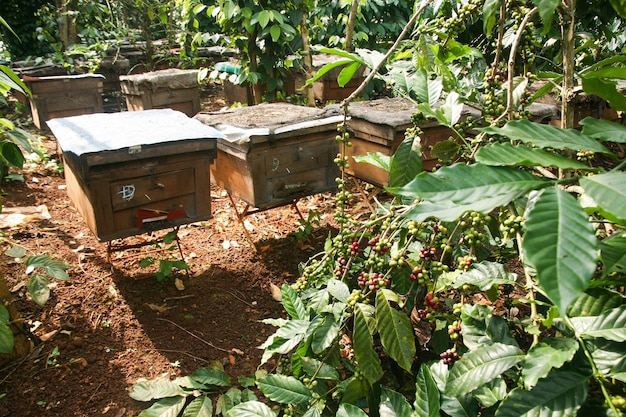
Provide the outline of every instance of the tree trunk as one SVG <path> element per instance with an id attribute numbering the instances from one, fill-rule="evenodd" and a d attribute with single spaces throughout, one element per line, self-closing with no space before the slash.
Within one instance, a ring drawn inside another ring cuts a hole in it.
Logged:
<path id="1" fill-rule="evenodd" d="M 574 116 L 573 101 L 575 100 L 574 91 L 574 67 L 575 53 L 574 46 L 575 36 L 574 23 L 575 0 L 565 0 L 559 8 L 559 12 L 561 20 L 562 42 L 563 63 L 564 79 L 563 77 L 562 91 L 561 128 L 574 128 Z"/>
<path id="2" fill-rule="evenodd" d="M 24 357 L 32 351 L 32 344 L 25 331 L 18 311 L 14 304 L 12 296 L 8 288 L 4 275 L 0 271 L 0 303 L 5 306 L 9 313 L 9 318 L 10 322 L 9 326 L 12 331 L 14 338 L 14 347 L 12 352 L 8 354 L 0 353 L 0 367 L 18 358 Z"/>
<path id="3" fill-rule="evenodd" d="M 248 40 L 248 55 L 249 61 L 248 63 L 250 72 L 257 72 L 258 67 L 257 64 L 257 59 L 256 46 L 257 36 L 256 32 L 252 34 Z M 263 97 L 262 99 L 263 93 L 261 83 L 258 82 L 254 83 L 250 83 L 252 90 L 254 104 L 258 104 L 262 103 Z"/>
<path id="4" fill-rule="evenodd" d="M 71 16 L 72 7 L 69 1 L 63 0 L 56 0 L 55 2 L 57 18 L 58 19 L 60 40 L 64 50 L 67 50 L 69 46 L 77 42 L 77 32 L 74 20 Z"/>
<path id="5" fill-rule="evenodd" d="M 346 31 L 345 46 L 345 50 L 349 52 L 353 52 L 353 38 L 355 27 L 358 9 L 358 0 L 352 0 L 352 3 L 347 25 Z"/>
<path id="6" fill-rule="evenodd" d="M 300 27 L 301 35 L 303 44 L 304 66 L 305 73 L 307 78 L 314 76 L 313 69 L 312 59 L 306 26 L 307 19 L 307 15 L 306 11 L 303 15 L 302 20 Z M 311 107 L 315 106 L 315 96 L 312 83 L 306 87 L 307 103 Z"/>

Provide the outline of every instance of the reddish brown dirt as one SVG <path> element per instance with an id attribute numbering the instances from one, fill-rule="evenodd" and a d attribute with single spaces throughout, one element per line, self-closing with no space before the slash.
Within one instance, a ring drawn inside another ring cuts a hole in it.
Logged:
<path id="1" fill-rule="evenodd" d="M 294 234 L 299 226 L 297 213 L 289 205 L 246 217 L 257 252 L 253 250 L 245 235 L 227 195 L 217 187 L 211 188 L 213 220 L 182 227 L 179 234 L 185 259 L 191 270 L 189 275 L 177 274 L 184 284 L 184 289 L 177 289 L 173 277 L 160 283 L 150 270 L 139 268 L 138 263 L 153 247 L 113 253 L 111 262 L 107 262 L 107 245 L 96 240 L 66 195 L 64 176 L 39 168 L 24 172 L 24 182 L 2 183 L 3 202 L 6 207 L 47 205 L 52 219 L 30 222 L 11 230 L 3 230 L 2 251 L 14 244 L 24 247 L 32 254 L 45 254 L 69 264 L 70 281 L 56 281 L 50 299 L 44 307 L 37 306 L 19 285 L 27 280 L 24 264 L 0 253 L 0 265 L 21 315 L 36 337 L 38 343 L 31 354 L 0 369 L 0 416 L 135 416 L 150 405 L 132 400 L 128 394 L 128 388 L 140 378 L 152 378 L 163 374 L 186 375 L 214 361 L 221 362 L 234 381 L 239 375 L 252 375 L 259 363 L 261 350 L 257 348 L 273 330 L 258 320 L 282 315 L 281 306 L 270 295 L 270 282 L 279 286 L 297 279 L 298 264 L 320 250 L 331 227 L 333 200 L 331 195 L 323 194 L 299 200 L 300 212 L 317 211 L 326 219 L 309 239 L 297 239 Z M 135 243 L 155 236 L 142 235 L 124 240 L 124 244 Z M 151 256 L 165 258 L 177 253 L 152 252 Z M 54 139 L 43 137 L 48 149 L 55 149 Z M 216 108 L 225 105 L 218 100 L 211 103 Z"/>

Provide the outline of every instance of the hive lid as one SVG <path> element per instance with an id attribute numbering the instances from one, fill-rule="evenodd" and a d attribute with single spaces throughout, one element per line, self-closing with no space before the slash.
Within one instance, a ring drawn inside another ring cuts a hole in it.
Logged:
<path id="1" fill-rule="evenodd" d="M 342 122 L 344 117 L 335 112 L 317 108 L 300 106 L 287 103 L 264 103 L 259 105 L 229 109 L 224 111 L 209 113 L 199 113 L 194 117 L 206 125 L 213 126 L 225 135 L 225 140 L 235 144 L 252 143 L 258 143 L 285 138 L 305 133 L 310 133 L 318 131 L 335 130 L 338 123 Z"/>
<path id="2" fill-rule="evenodd" d="M 167 88 L 174 89 L 193 88 L 198 86 L 198 70 L 185 70 L 172 68 L 168 69 L 155 71 L 138 74 L 123 76 L 119 77 L 122 89 L 124 93 L 131 85 L 152 88 Z"/>
<path id="3" fill-rule="evenodd" d="M 47 123 L 64 153 L 69 154 L 80 159 L 82 164 L 95 165 L 141 159 L 156 156 L 160 156 L 211 149 L 216 149 L 216 139 L 225 137 L 217 130 L 188 117 L 183 113 L 169 109 L 157 109 L 133 112 L 109 113 L 100 113 L 62 118 L 50 119 Z"/>

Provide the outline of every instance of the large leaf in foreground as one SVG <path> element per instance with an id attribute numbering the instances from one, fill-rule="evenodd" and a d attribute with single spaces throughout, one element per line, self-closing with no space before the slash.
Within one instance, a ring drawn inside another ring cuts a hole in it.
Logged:
<path id="1" fill-rule="evenodd" d="M 530 190 L 544 186 L 546 182 L 530 173 L 512 167 L 495 167 L 478 164 L 474 165 L 455 164 L 451 166 L 442 168 L 434 173 L 422 173 L 404 187 L 389 188 L 388 190 L 394 194 L 421 199 L 436 203 L 440 202 L 460 204 L 468 204 L 479 201 L 487 196 L 492 197 L 506 195 L 516 197 Z"/>
<path id="2" fill-rule="evenodd" d="M 186 407 L 182 417 L 213 417 L 213 408 L 212 399 L 205 395 L 203 395 L 197 398 L 196 398 Z"/>
<path id="3" fill-rule="evenodd" d="M 585 192 L 597 205 L 598 211 L 606 217 L 613 221 L 622 220 L 626 220 L 626 204 L 623 203 L 626 201 L 626 173 L 622 172 L 612 172 L 581 178 L 580 185 L 584 188 Z"/>
<path id="4" fill-rule="evenodd" d="M 456 396 L 470 392 L 498 377 L 503 373 L 518 363 L 523 359 L 524 355 L 523 351 L 515 346 L 499 343 L 495 343 L 491 345 L 484 345 L 463 355 L 461 359 L 454 365 L 449 374 L 445 389 L 445 394 L 449 396 Z"/>
<path id="5" fill-rule="evenodd" d="M 416 350 L 413 330 L 408 315 L 400 312 L 392 307 L 390 301 L 398 302 L 398 295 L 389 290 L 384 289 L 377 292 L 376 299 L 376 307 L 377 329 L 379 333 L 383 347 L 388 356 L 396 361 L 400 367 L 410 372 Z"/>
<path id="6" fill-rule="evenodd" d="M 531 348 L 524 360 L 522 368 L 522 374 L 524 377 L 524 386 L 529 389 L 535 386 L 540 379 L 545 377 L 554 368 L 558 369 L 566 362 L 571 361 L 579 346 L 575 339 L 567 338 L 546 338 L 540 343 Z"/>
<path id="7" fill-rule="evenodd" d="M 440 401 L 440 394 L 432 375 L 430 369 L 425 363 L 420 366 L 416 380 L 416 391 L 414 405 L 415 417 L 439 417 Z"/>
<path id="8" fill-rule="evenodd" d="M 600 242 L 601 258 L 603 264 L 605 267 L 604 275 L 614 272 L 626 273 L 626 234 L 622 234 L 620 235 L 615 235 Z"/>
<path id="9" fill-rule="evenodd" d="M 408 137 L 403 140 L 398 148 L 391 158 L 389 175 L 390 175 L 389 185 L 395 187 L 404 186 L 416 177 L 422 170 L 422 150 L 420 137 Z"/>
<path id="10" fill-rule="evenodd" d="M 586 400 L 589 382 L 589 376 L 576 373 L 554 370 L 547 377 L 539 381 L 533 390 L 529 391 L 518 389 L 513 390 L 503 402 L 496 412 L 496 417 L 556 417 L 575 416 L 582 403 Z"/>
<path id="11" fill-rule="evenodd" d="M 311 393 L 301 381 L 291 376 L 270 374 L 262 378 L 257 381 L 257 386 L 263 393 L 267 397 L 273 401 L 285 404 L 298 404 L 306 402 L 311 399 Z"/>
<path id="12" fill-rule="evenodd" d="M 489 127 L 481 129 L 489 134 L 500 135 L 505 136 L 512 140 L 520 141 L 526 143 L 530 143 L 540 148 L 565 149 L 576 151 L 589 151 L 600 153 L 610 154 L 611 152 L 601 144 L 592 138 L 583 134 L 576 130 L 572 129 L 564 129 L 554 126 L 536 123 L 524 119 L 509 122 L 503 127 Z"/>
<path id="13" fill-rule="evenodd" d="M 596 337 L 601 337 L 610 340 L 620 342 L 626 341 L 626 305 L 622 305 L 622 306 L 606 311 L 595 319 L 591 325 L 584 331 L 584 335 Z"/>
<path id="14" fill-rule="evenodd" d="M 474 201 L 467 204 L 456 204 L 449 202 L 442 202 L 432 203 L 428 201 L 423 201 L 419 203 L 406 213 L 403 216 L 419 223 L 429 218 L 436 218 L 443 221 L 455 221 L 464 214 L 469 211 L 475 211 L 484 214 L 489 214 L 493 209 L 506 205 L 513 200 L 518 197 L 518 192 L 490 197 L 486 196 L 478 201 Z"/>
<path id="15" fill-rule="evenodd" d="M 475 158 L 478 163 L 494 166 L 527 166 L 531 167 L 535 166 L 554 167 L 564 169 L 595 170 L 596 169 L 572 159 L 560 155 L 555 153 L 536 148 L 532 148 L 522 145 L 515 146 L 509 143 L 495 143 L 481 148 L 476 154 Z"/>
<path id="16" fill-rule="evenodd" d="M 177 416 L 184 407 L 186 401 L 186 397 L 181 396 L 179 397 L 172 397 L 164 398 L 156 402 L 150 407 L 139 414 L 139 417 L 173 417 Z"/>
<path id="17" fill-rule="evenodd" d="M 626 143 L 626 126 L 618 123 L 607 120 L 597 119 L 590 117 L 586 117 L 578 123 L 583 126 L 582 133 L 591 137 L 601 139 L 607 141 L 611 141 L 621 143 Z"/>
<path id="18" fill-rule="evenodd" d="M 586 290 L 596 269 L 597 245 L 594 230 L 585 212 L 571 195 L 554 187 L 542 191 L 527 215 L 526 228 L 523 241 L 523 249 L 527 259 L 537 272 L 539 282 L 542 288 L 563 314 L 567 311 L 568 306 Z"/>
<path id="19" fill-rule="evenodd" d="M 355 358 L 361 371 L 370 384 L 373 384 L 382 378 L 383 372 L 378 354 L 375 351 L 373 347 L 373 338 L 369 330 L 366 320 L 366 315 L 358 303 L 355 307 L 353 341 Z"/>
<path id="20" fill-rule="evenodd" d="M 247 401 L 239 404 L 230 409 L 227 413 L 228 417 L 276 417 L 276 413 L 273 412 L 270 407 L 263 403 L 256 401 Z"/>

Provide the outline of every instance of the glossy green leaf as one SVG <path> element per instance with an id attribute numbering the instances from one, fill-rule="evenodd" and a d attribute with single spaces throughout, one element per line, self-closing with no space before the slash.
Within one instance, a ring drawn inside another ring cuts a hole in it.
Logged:
<path id="1" fill-rule="evenodd" d="M 350 295 L 350 288 L 343 282 L 337 279 L 332 278 L 327 283 L 327 290 L 330 295 L 334 298 L 342 302 L 347 302 Z M 319 293 L 319 289 L 314 292 Z"/>
<path id="2" fill-rule="evenodd" d="M 27 289 L 29 293 L 32 298 L 38 305 L 43 306 L 48 300 L 50 296 L 50 283 L 49 279 L 45 276 L 37 273 L 32 274 L 27 283 Z"/>
<path id="3" fill-rule="evenodd" d="M 517 279 L 516 274 L 508 272 L 502 264 L 494 262 L 483 261 L 479 263 L 473 264 L 469 270 L 460 274 L 456 279 L 453 285 L 454 288 L 459 288 L 467 284 L 475 286 L 482 291 L 486 291 L 494 286 L 503 285 L 511 285 L 515 283 Z"/>
<path id="4" fill-rule="evenodd" d="M 351 404 L 345 403 L 341 403 L 339 406 L 335 417 L 367 417 L 367 414 L 363 410 L 356 406 Z"/>
<path id="5" fill-rule="evenodd" d="M 444 162 L 452 161 L 453 159 L 458 153 L 461 148 L 457 141 L 452 138 L 448 138 L 447 140 L 441 141 L 432 146 L 430 153 L 431 157 L 436 159 L 440 161 L 446 161 Z"/>
<path id="6" fill-rule="evenodd" d="M 532 148 L 521 145 L 516 146 L 509 143 L 495 143 L 480 148 L 476 154 L 475 158 L 476 162 L 487 165 L 496 166 L 525 166 L 532 167 L 536 166 L 553 167 L 564 169 L 595 170 L 596 169 L 575 160 L 550 152 L 537 148 Z"/>
<path id="7" fill-rule="evenodd" d="M 514 346 L 518 346 L 517 341 L 511 336 L 507 321 L 504 318 L 494 315 L 491 307 L 479 304 L 473 305 L 465 304 L 462 309 L 461 314 L 463 338 L 464 344 L 471 350 L 496 343 L 507 344 Z"/>
<path id="8" fill-rule="evenodd" d="M 176 396 L 174 397 L 162 398 L 156 402 L 150 407 L 139 414 L 139 417 L 174 417 L 178 416 L 180 412 L 184 407 L 186 402 L 186 398 L 181 396 Z"/>
<path id="9" fill-rule="evenodd" d="M 10 316 L 9 312 L 5 306 L 1 304 L 0 305 L 0 323 L 8 323 L 10 320 Z"/>
<path id="10" fill-rule="evenodd" d="M 589 288 L 578 298 L 573 302 L 568 311 L 568 316 L 573 317 L 583 317 L 598 316 L 607 310 L 623 305 L 626 301 L 626 298 L 617 292 L 604 288 Z"/>
<path id="11" fill-rule="evenodd" d="M 322 352 L 332 345 L 332 343 L 338 339 L 340 328 L 340 323 L 336 322 L 334 314 L 322 314 L 323 320 L 315 329 L 312 336 L 311 347 L 314 353 L 320 353 Z"/>
<path id="12" fill-rule="evenodd" d="M 588 288 L 591 278 L 596 270 L 597 246 L 594 230 L 587 215 L 571 195 L 557 188 L 549 188 L 542 191 L 527 215 L 526 228 L 522 245 L 528 261 L 536 270 L 540 286 L 563 314 L 567 310 L 568 306 Z"/>
<path id="13" fill-rule="evenodd" d="M 554 126 L 536 123 L 524 119 L 509 122 L 503 127 L 488 127 L 481 130 L 489 134 L 502 135 L 510 139 L 532 144 L 540 148 L 567 149 L 575 151 L 589 151 L 600 153 L 610 154 L 611 152 L 601 144 L 592 138 L 583 134 L 576 130 L 572 129 L 564 129 Z"/>
<path id="14" fill-rule="evenodd" d="M 337 82 L 340 87 L 343 87 L 349 83 L 362 65 L 358 62 L 354 62 L 345 66 L 340 72 L 337 78 Z"/>
<path id="15" fill-rule="evenodd" d="M 600 338 L 591 338 L 584 341 L 587 348 L 590 353 L 598 372 L 604 375 L 607 375 L 626 371 L 626 344 L 620 342 L 616 342 Z"/>
<path id="16" fill-rule="evenodd" d="M 488 214 L 494 209 L 498 207 L 504 206 L 513 200 L 518 197 L 518 192 L 500 195 L 492 197 L 485 197 L 480 200 L 471 202 L 466 204 L 455 204 L 451 202 L 442 202 L 432 203 L 427 201 L 421 202 L 408 211 L 404 216 L 419 223 L 429 218 L 436 218 L 443 221 L 455 221 L 468 211 L 475 211 L 484 214 Z"/>
<path id="17" fill-rule="evenodd" d="M 585 74 L 582 78 L 582 84 L 584 92 L 590 95 L 595 95 L 600 97 L 607 101 L 611 108 L 615 109 L 617 111 L 622 111 L 626 110 L 626 97 L 618 88 L 617 82 L 611 80 L 593 77 L 592 74 Z"/>
<path id="18" fill-rule="evenodd" d="M 557 7 L 559 6 L 560 2 L 559 0 L 534 0 L 533 2 L 538 8 L 538 12 L 544 25 L 543 34 L 547 34 L 550 29 L 553 18 Z"/>
<path id="19" fill-rule="evenodd" d="M 405 185 L 415 178 L 423 170 L 422 165 L 422 150 L 420 137 L 408 137 L 403 140 L 398 148 L 391 158 L 390 162 L 389 179 L 389 185 L 392 187 L 400 187 Z"/>
<path id="20" fill-rule="evenodd" d="M 368 382 L 366 378 L 358 378 L 352 377 L 344 381 L 341 385 L 344 390 L 344 394 L 342 398 L 343 402 L 351 403 L 355 403 L 368 395 L 371 391 L 371 387 Z"/>
<path id="21" fill-rule="evenodd" d="M 14 336 L 12 331 L 10 327 L 6 323 L 6 321 L 0 321 L 0 353 L 4 353 L 8 354 L 12 352 L 14 347 Z"/>
<path id="22" fill-rule="evenodd" d="M 188 404 L 183 413 L 181 417 L 213 417 L 213 407 L 211 398 L 205 395 L 196 398 Z"/>
<path id="23" fill-rule="evenodd" d="M 398 303 L 398 297 L 396 293 L 386 289 L 382 289 L 377 292 L 376 299 L 376 307 L 377 329 L 381 338 L 381 342 L 387 355 L 398 363 L 400 367 L 410 372 L 416 349 L 412 326 L 408 315 L 397 310 L 391 306 L 391 301 Z"/>
<path id="24" fill-rule="evenodd" d="M 230 376 L 223 371 L 218 369 L 211 368 L 205 367 L 197 370 L 192 373 L 191 378 L 196 381 L 207 386 L 215 386 L 226 387 L 231 384 Z"/>
<path id="25" fill-rule="evenodd" d="M 623 203 L 626 201 L 626 172 L 610 172 L 597 175 L 584 177 L 580 179 L 580 185 L 584 188 L 585 192 L 597 205 L 600 213 L 611 219 L 626 220 L 626 204 Z"/>
<path id="26" fill-rule="evenodd" d="M 369 330 L 366 320 L 366 315 L 363 311 L 360 304 L 355 305 L 354 319 L 353 342 L 354 355 L 360 370 L 371 385 L 382 378 L 383 372 L 380 360 L 378 355 L 373 348 L 373 338 Z"/>
<path id="27" fill-rule="evenodd" d="M 522 373 L 524 380 L 524 385 L 528 390 L 535 386 L 540 379 L 546 377 L 551 370 L 560 368 L 565 363 L 571 361 L 578 349 L 579 345 L 575 339 L 565 338 L 545 338 L 542 342 L 532 347 L 527 354 L 522 364 Z"/>
<path id="28" fill-rule="evenodd" d="M 27 253 L 26 249 L 18 245 L 14 245 L 5 251 L 5 255 L 6 255 L 13 258 L 20 258 L 24 257 Z"/>
<path id="29" fill-rule="evenodd" d="M 606 311 L 599 316 L 597 316 L 590 326 L 582 335 L 596 337 L 601 337 L 610 340 L 620 342 L 626 341 L 626 305 L 623 305 Z"/>
<path id="30" fill-rule="evenodd" d="M 509 395 L 501 404 L 496 413 L 496 417 L 558 417 L 575 416 L 577 411 L 586 399 L 589 385 L 589 376 L 571 372 L 555 370 L 549 373 L 547 377 L 539 381 L 535 388 L 529 391 L 518 389 L 511 391 Z"/>
<path id="31" fill-rule="evenodd" d="M 471 394 L 463 394 L 465 395 L 452 396 L 442 395 L 441 400 L 441 409 L 445 414 L 442 415 L 453 417 L 475 417 L 479 415 L 480 408 L 478 403 Z"/>
<path id="32" fill-rule="evenodd" d="M 508 167 L 495 167 L 478 164 L 474 165 L 455 164 L 451 166 L 442 168 L 434 173 L 421 173 L 411 182 L 403 187 L 389 189 L 393 194 L 422 199 L 435 203 L 452 203 L 460 205 L 466 205 L 479 202 L 487 196 L 491 198 L 504 197 L 512 199 L 530 190 L 545 186 L 546 182 L 528 172 Z"/>
<path id="33" fill-rule="evenodd" d="M 228 411 L 228 417 L 276 417 L 276 414 L 270 407 L 263 403 L 258 401 L 249 401 L 236 405 L 229 410 Z"/>
<path id="34" fill-rule="evenodd" d="M 612 121 L 594 118 L 590 117 L 586 117 L 578 123 L 583 126 L 582 133 L 590 137 L 613 142 L 622 143 L 626 143 L 626 126 Z"/>
<path id="35" fill-rule="evenodd" d="M 605 268 L 604 275 L 615 272 L 626 273 L 626 234 L 620 234 L 611 237 L 600 242 L 600 256 Z"/>
<path id="36" fill-rule="evenodd" d="M 515 346 L 499 343 L 495 343 L 490 345 L 484 345 L 477 348 L 464 354 L 459 361 L 455 363 L 450 372 L 446 383 L 445 392 L 446 396 L 455 396 L 468 393 L 496 378 L 522 360 L 524 356 L 523 351 Z"/>
<path id="37" fill-rule="evenodd" d="M 281 300 L 286 312 L 294 319 L 299 320 L 303 320 L 307 318 L 307 315 L 305 307 L 298 295 L 295 291 L 291 286 L 287 284 L 283 284 L 281 288 L 282 300 Z"/>
<path id="38" fill-rule="evenodd" d="M 20 92 L 24 93 L 30 96 L 32 94 L 28 88 L 20 78 L 13 70 L 8 67 L 4 65 L 0 65 L 0 84 L 5 84 L 8 88 Z"/>
<path id="39" fill-rule="evenodd" d="M 163 376 L 151 380 L 141 381 L 132 386 L 129 394 L 132 399 L 139 401 L 149 401 L 169 397 L 184 396 L 185 392 L 180 386 L 173 381 L 170 380 L 169 376 Z"/>
<path id="40" fill-rule="evenodd" d="M 256 17 L 261 27 L 261 28 L 265 28 L 268 24 L 270 20 L 270 11 L 268 10 L 263 10 L 258 13 Z"/>
<path id="41" fill-rule="evenodd" d="M 482 406 L 487 407 L 491 407 L 505 398 L 507 394 L 507 387 L 504 379 L 500 377 L 493 380 L 485 384 L 473 391 L 471 395 L 477 400 L 479 401 Z"/>
<path id="42" fill-rule="evenodd" d="M 339 374 L 336 368 L 326 363 L 316 359 L 308 357 L 302 357 L 301 360 L 303 370 L 307 375 L 311 376 L 315 375 L 317 379 L 339 380 L 340 378 Z"/>
<path id="43" fill-rule="evenodd" d="M 486 0 L 483 7 L 483 31 L 485 35 L 489 36 L 491 33 L 496 23 L 498 14 L 500 9 L 500 4 L 501 4 L 499 0 Z"/>
<path id="44" fill-rule="evenodd" d="M 379 152 L 375 153 L 370 152 L 366 155 L 356 155 L 353 157 L 356 162 L 361 163 L 367 163 L 385 170 L 386 171 L 390 171 L 391 163 L 391 158 L 389 155 L 385 155 Z"/>
<path id="45" fill-rule="evenodd" d="M 312 398 L 311 393 L 301 381 L 291 376 L 284 375 L 270 374 L 258 380 L 256 384 L 266 397 L 273 401 L 284 404 L 299 404 L 308 402 Z"/>
<path id="46" fill-rule="evenodd" d="M 20 148 L 15 144 L 11 142 L 4 142 L 1 146 L 0 151 L 2 158 L 11 166 L 17 168 L 22 168 L 25 161 L 25 159 Z"/>
<path id="47" fill-rule="evenodd" d="M 379 414 L 381 417 L 408 416 L 412 414 L 412 409 L 404 396 L 400 393 L 384 388 L 381 391 L 379 410 Z"/>
<path id="48" fill-rule="evenodd" d="M 415 417 L 440 417 L 440 394 L 432 375 L 430 369 L 426 364 L 422 364 L 418 372 L 416 379 L 416 391 L 414 405 Z"/>

